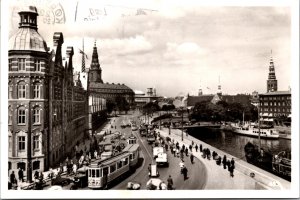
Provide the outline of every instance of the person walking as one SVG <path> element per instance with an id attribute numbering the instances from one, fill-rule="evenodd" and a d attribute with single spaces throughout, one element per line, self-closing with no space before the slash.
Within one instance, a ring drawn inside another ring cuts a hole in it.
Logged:
<path id="1" fill-rule="evenodd" d="M 183 173 L 183 169 L 185 166 L 185 165 L 183 160 L 181 160 L 179 164 L 180 168 L 180 172 Z"/>
<path id="2" fill-rule="evenodd" d="M 188 148 L 185 148 L 185 153 L 187 157 L 188 155 Z"/>
<path id="3" fill-rule="evenodd" d="M 173 180 L 170 174 L 169 177 L 167 180 L 167 188 L 168 190 L 172 190 L 173 188 Z"/>
<path id="4" fill-rule="evenodd" d="M 194 164 L 194 157 L 193 153 L 191 153 L 190 158 L 192 164 Z"/>
<path id="5" fill-rule="evenodd" d="M 189 145 L 189 148 L 192 153 L 192 145 Z"/>
<path id="6" fill-rule="evenodd" d="M 183 175 L 184 177 L 184 181 L 189 178 L 187 176 L 188 170 L 185 166 L 184 166 L 182 170 Z"/>
<path id="7" fill-rule="evenodd" d="M 39 179 L 39 172 L 37 171 L 35 171 L 34 175 L 34 179 L 37 180 Z"/>
<path id="8" fill-rule="evenodd" d="M 195 147 L 196 153 L 198 150 L 198 145 L 196 143 Z"/>
<path id="9" fill-rule="evenodd" d="M 231 164 L 233 167 L 234 169 L 235 167 L 235 161 L 233 157 L 231 160 Z"/>
<path id="10" fill-rule="evenodd" d="M 17 181 L 13 170 L 12 173 L 10 175 L 10 181 L 13 186 L 14 183 L 15 185 Z"/>
<path id="11" fill-rule="evenodd" d="M 234 167 L 231 163 L 230 166 L 228 168 L 230 173 L 230 177 L 234 178 L 232 177 L 234 177 L 233 171 L 234 173 Z"/>
<path id="12" fill-rule="evenodd" d="M 225 168 L 226 170 L 227 159 L 225 154 L 223 157 L 222 163 L 223 165 L 224 170 Z"/>
<path id="13" fill-rule="evenodd" d="M 23 176 L 24 178 L 23 171 L 20 167 L 18 172 L 19 182 L 23 182 Z"/>
<path id="14" fill-rule="evenodd" d="M 202 152 L 202 144 L 199 145 L 200 152 Z"/>

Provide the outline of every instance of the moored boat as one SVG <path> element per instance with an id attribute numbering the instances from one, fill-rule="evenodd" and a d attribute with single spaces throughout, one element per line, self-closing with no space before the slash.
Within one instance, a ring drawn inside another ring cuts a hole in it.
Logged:
<path id="1" fill-rule="evenodd" d="M 248 126 L 250 125 L 244 126 L 240 126 L 235 124 L 231 124 L 233 132 L 239 134 L 254 137 L 259 137 L 259 134 L 261 138 L 268 139 L 278 139 L 279 137 L 278 131 L 276 129 L 272 128 L 260 128 L 260 129 L 253 126 Z"/>

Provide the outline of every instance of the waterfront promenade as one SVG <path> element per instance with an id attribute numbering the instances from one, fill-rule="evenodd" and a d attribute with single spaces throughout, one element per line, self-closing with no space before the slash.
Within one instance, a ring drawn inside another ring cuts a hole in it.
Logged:
<path id="1" fill-rule="evenodd" d="M 205 189 L 219 189 L 228 190 L 232 189 L 251 190 L 257 189 L 276 190 L 283 190 L 290 189 L 291 183 L 270 173 L 265 171 L 246 162 L 224 152 L 189 135 L 187 136 L 185 132 L 183 135 L 184 140 L 181 142 L 181 137 L 182 131 L 178 129 L 171 129 L 171 133 L 169 136 L 169 129 L 163 128 L 160 130 L 158 130 L 162 136 L 167 137 L 167 136 L 179 142 L 180 145 L 185 144 L 185 146 L 189 145 L 193 142 L 199 146 L 201 143 L 203 148 L 209 148 L 211 152 L 216 151 L 223 159 L 223 155 L 226 155 L 228 159 L 234 158 L 235 162 L 234 178 L 230 177 L 229 171 L 227 169 L 223 169 L 223 165 L 217 165 L 215 160 L 203 158 L 201 152 L 197 152 L 193 148 L 193 155 L 205 164 L 208 176 L 206 184 Z M 249 176 L 252 173 L 254 173 L 254 177 Z"/>

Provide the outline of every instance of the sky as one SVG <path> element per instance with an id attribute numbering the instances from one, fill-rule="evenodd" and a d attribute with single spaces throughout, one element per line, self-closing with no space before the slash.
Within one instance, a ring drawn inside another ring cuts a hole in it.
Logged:
<path id="1" fill-rule="evenodd" d="M 202 88 L 204 94 L 216 93 L 220 77 L 223 94 L 251 93 L 255 91 L 262 93 L 266 92 L 266 82 L 268 74 L 271 51 L 275 66 L 275 71 L 278 82 L 278 90 L 288 90 L 291 83 L 291 12 L 289 7 L 279 6 L 243 6 L 203 5 L 193 1 L 163 1 L 157 0 L 135 1 L 91 1 L 87 0 L 70 3 L 48 0 L 19 1 L 15 0 L 10 5 L 11 16 L 9 25 L 9 37 L 17 32 L 19 19 L 17 12 L 24 4 L 36 5 L 39 13 L 38 22 L 38 31 L 45 40 L 48 46 L 52 47 L 53 32 L 62 32 L 64 36 L 63 54 L 67 46 L 73 46 L 75 52 L 73 60 L 76 72 L 81 70 L 81 55 L 78 50 L 82 48 L 82 41 L 84 37 L 84 49 L 88 57 L 86 61 L 86 67 L 90 66 L 93 47 L 96 40 L 103 81 L 111 83 L 123 83 L 135 90 L 145 91 L 150 87 L 156 88 L 157 93 L 162 96 L 193 95 L 197 94 L 199 88 Z"/>

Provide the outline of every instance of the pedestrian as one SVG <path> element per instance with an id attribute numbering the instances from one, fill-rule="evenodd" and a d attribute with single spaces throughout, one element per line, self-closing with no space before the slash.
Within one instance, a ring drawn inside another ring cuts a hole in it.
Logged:
<path id="1" fill-rule="evenodd" d="M 210 150 L 211 149 L 207 148 L 207 156 L 208 160 L 210 160 L 211 154 Z"/>
<path id="2" fill-rule="evenodd" d="M 64 169 L 63 171 L 63 165 L 64 164 L 60 163 L 60 168 L 59 173 L 63 173 Z"/>
<path id="3" fill-rule="evenodd" d="M 17 181 L 13 170 L 12 173 L 10 175 L 10 181 L 13 186 L 14 183 L 15 185 Z"/>
<path id="4" fill-rule="evenodd" d="M 188 170 L 185 166 L 184 166 L 182 170 L 183 175 L 184 177 L 184 181 L 189 178 L 187 176 Z"/>
<path id="5" fill-rule="evenodd" d="M 179 157 L 179 149 L 176 149 L 176 156 Z"/>
<path id="6" fill-rule="evenodd" d="M 195 147 L 196 153 L 198 150 L 198 145 L 196 143 Z"/>
<path id="7" fill-rule="evenodd" d="M 179 164 L 180 168 L 180 172 L 182 173 L 184 171 L 182 171 L 185 165 L 183 160 L 181 160 Z"/>
<path id="8" fill-rule="evenodd" d="M 25 181 L 23 179 L 24 176 L 23 171 L 20 167 L 18 172 L 19 180 L 21 182 Z"/>
<path id="9" fill-rule="evenodd" d="M 189 148 L 192 153 L 192 145 L 189 145 Z"/>
<path id="10" fill-rule="evenodd" d="M 198 145 L 200 146 L 199 149 L 200 147 L 200 152 L 202 152 L 202 144 Z"/>
<path id="11" fill-rule="evenodd" d="M 216 162 L 217 165 L 220 165 L 221 163 L 221 157 L 219 155 L 218 158 Z"/>
<path id="12" fill-rule="evenodd" d="M 228 171 L 230 171 L 230 164 L 231 166 L 230 159 L 229 161 L 228 159 L 226 164 L 228 168 Z"/>
<path id="13" fill-rule="evenodd" d="M 74 175 L 78 174 L 77 173 L 77 165 L 74 163 L 72 167 Z"/>
<path id="14" fill-rule="evenodd" d="M 186 148 L 185 151 L 186 156 L 188 156 L 188 148 Z"/>
<path id="15" fill-rule="evenodd" d="M 39 179 L 39 172 L 37 171 L 35 171 L 34 175 L 34 179 L 37 180 Z"/>
<path id="16" fill-rule="evenodd" d="M 227 159 L 225 154 L 223 157 L 222 163 L 223 165 L 224 170 L 225 168 L 226 170 Z"/>
<path id="17" fill-rule="evenodd" d="M 192 141 L 192 146 L 194 146 L 194 141 Z"/>
<path id="18" fill-rule="evenodd" d="M 232 165 L 234 169 L 235 167 L 235 162 L 233 157 L 231 160 L 231 167 Z"/>
<path id="19" fill-rule="evenodd" d="M 230 177 L 234 178 L 232 177 L 234 177 L 233 171 L 234 173 L 234 167 L 231 163 L 229 167 Z"/>
<path id="20" fill-rule="evenodd" d="M 173 180 L 170 174 L 169 177 L 167 180 L 167 188 L 168 190 L 172 190 L 173 188 Z"/>
<path id="21" fill-rule="evenodd" d="M 190 159 L 192 164 L 194 164 L 194 156 L 191 152 Z"/>

